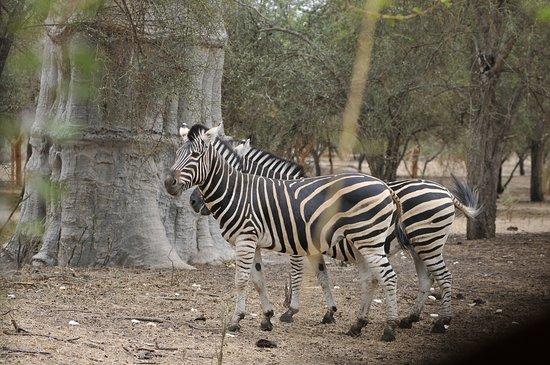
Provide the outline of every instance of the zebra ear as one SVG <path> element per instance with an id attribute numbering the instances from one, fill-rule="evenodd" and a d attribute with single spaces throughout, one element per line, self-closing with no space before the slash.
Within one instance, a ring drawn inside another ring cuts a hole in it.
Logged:
<path id="1" fill-rule="evenodd" d="M 185 140 L 187 140 L 187 135 L 190 129 L 188 128 L 186 124 L 183 124 L 182 127 L 179 128 L 179 133 L 181 137 Z"/>
<path id="2" fill-rule="evenodd" d="M 251 146 L 251 142 L 250 138 L 247 138 L 245 142 L 244 143 L 245 148 L 250 148 Z"/>
<path id="3" fill-rule="evenodd" d="M 220 134 L 220 127 L 223 134 L 223 125 L 218 125 L 218 126 L 211 128 L 203 134 L 202 133 L 201 138 L 207 145 L 213 143 L 213 142 Z"/>

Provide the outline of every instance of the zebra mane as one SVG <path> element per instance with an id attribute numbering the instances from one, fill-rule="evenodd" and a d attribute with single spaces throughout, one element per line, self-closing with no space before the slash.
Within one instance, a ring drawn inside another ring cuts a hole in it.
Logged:
<path id="1" fill-rule="evenodd" d="M 217 136 L 214 142 L 214 146 L 217 151 L 229 164 L 235 168 L 242 169 L 242 159 L 235 151 L 231 146 L 230 142 L 218 137 Z M 188 130 L 187 137 L 190 142 L 199 138 L 209 130 L 208 128 L 204 126 L 199 124 L 195 124 Z"/>
<path id="2" fill-rule="evenodd" d="M 215 143 L 219 145 L 215 147 L 218 152 L 229 164 L 238 169 L 242 169 L 242 158 L 235 151 L 230 144 L 230 142 L 217 137 Z"/>
<path id="3" fill-rule="evenodd" d="M 243 157 L 243 159 L 247 159 L 255 164 L 259 161 L 264 158 L 262 165 L 269 161 L 276 161 L 277 164 L 282 164 L 288 169 L 287 172 L 300 177 L 305 177 L 304 168 L 300 165 L 294 162 L 280 157 L 270 152 L 254 147 L 250 147 Z"/>
<path id="4" fill-rule="evenodd" d="M 200 138 L 200 136 L 208 131 L 208 128 L 203 125 L 199 124 L 194 124 L 189 130 L 187 134 L 187 138 L 190 140 L 194 140 L 198 138 Z"/>

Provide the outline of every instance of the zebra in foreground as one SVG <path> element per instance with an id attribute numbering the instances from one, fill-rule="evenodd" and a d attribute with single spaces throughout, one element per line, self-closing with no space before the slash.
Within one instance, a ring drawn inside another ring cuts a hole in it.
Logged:
<path id="1" fill-rule="evenodd" d="M 258 149 L 252 149 L 249 139 L 244 143 L 237 146 L 233 151 L 222 139 L 216 139 L 213 143 L 214 148 L 233 167 L 243 172 L 279 180 L 293 180 L 306 177 L 302 166 L 290 161 L 282 159 L 266 151 Z M 323 318 L 323 323 L 334 323 L 334 314 L 337 309 L 330 289 L 332 286 L 328 274 L 324 269 L 326 265 L 322 254 L 307 255 L 310 265 L 316 268 L 316 276 L 320 285 L 324 290 L 327 310 Z M 290 255 L 291 270 L 291 288 L 299 288 L 303 279 L 304 256 Z M 209 211 L 205 204 L 199 189 L 195 188 L 190 196 L 190 203 L 194 210 L 202 215 L 210 215 Z M 299 308 L 299 290 L 295 290 L 292 299 L 291 308 Z M 261 291 L 262 286 L 255 286 L 261 301 L 266 301 L 267 293 Z M 273 328 L 271 322 L 263 321 L 261 329 L 269 331 Z M 286 322 L 292 321 L 292 317 L 298 310 L 296 309 L 294 313 L 287 311 L 282 318 L 291 317 Z M 180 130 L 180 135 L 186 140 L 189 129 Z M 246 152 L 246 159 L 242 156 Z M 234 158 L 236 156 L 241 158 Z"/>
<path id="2" fill-rule="evenodd" d="M 403 230 L 399 203 L 392 191 L 382 181 L 364 174 L 342 174 L 287 181 L 271 179 L 244 173 L 233 168 L 216 150 L 212 144 L 219 127 L 215 127 L 202 134 L 199 127 L 193 126 L 187 135 L 188 140 L 177 152 L 176 160 L 164 184 L 169 194 L 177 195 L 195 185 L 199 187 L 208 208 L 219 222 L 222 234 L 236 248 L 236 307 L 228 329 L 234 331 L 239 329 L 239 321 L 245 316 L 245 290 L 252 271 L 252 279 L 255 285 L 260 285 L 264 282 L 260 267 L 254 264 L 259 263 L 261 248 L 303 256 L 325 252 L 336 242 L 344 238 L 354 246 L 359 268 L 367 283 L 372 283 L 374 278 L 384 286 L 387 303 L 387 323 L 381 340 L 394 341 L 398 317 L 396 294 L 396 275 L 391 266 L 384 251 L 384 244 L 396 210 L 398 231 L 402 244 L 407 244 Z M 365 292 L 357 321 L 364 321 L 372 300 L 373 290 Z M 262 302 L 264 317 L 271 318 L 274 310 Z M 253 264 L 258 270 L 251 270 Z"/>
<path id="3" fill-rule="evenodd" d="M 410 250 L 414 261 L 419 283 L 419 290 L 415 304 L 410 314 L 400 321 L 401 328 L 410 328 L 413 322 L 418 321 L 434 278 L 442 290 L 442 316 L 434 324 L 432 332 L 445 332 L 445 326 L 451 322 L 451 275 L 446 266 L 442 255 L 443 247 L 447 240 L 455 215 L 455 208 L 462 212 L 469 218 L 474 219 L 480 211 L 477 194 L 453 176 L 454 194 L 444 187 L 434 182 L 425 180 L 408 180 L 389 182 L 388 186 L 395 192 L 401 201 L 403 208 L 404 228 L 414 248 Z M 234 149 L 242 159 L 241 165 L 247 170 L 266 174 L 270 171 L 286 170 L 291 162 L 279 158 L 267 152 L 251 147 L 249 139 Z M 299 310 L 299 293 L 303 272 L 303 260 L 291 258 L 291 287 L 292 299 L 288 310 L 280 317 L 283 322 L 292 322 L 292 316 Z M 338 260 L 356 262 L 354 249 L 348 242 L 341 241 L 325 253 Z M 393 231 L 386 240 L 386 252 L 391 256 L 400 249 Z M 325 283 L 329 282 L 324 265 L 311 265 L 318 277 L 322 274 L 327 277 Z M 334 311 L 330 311 L 330 306 L 321 323 L 329 323 L 333 321 L 332 315 L 337 308 L 334 303 Z M 333 301 L 330 284 L 324 286 L 321 281 L 327 302 Z M 204 204 L 198 198 L 191 202 L 197 213 Z M 361 328 L 357 331 L 351 335 L 359 335 Z M 304 171 L 296 167 L 295 171 Z M 209 214 L 204 210 L 202 214 Z"/>

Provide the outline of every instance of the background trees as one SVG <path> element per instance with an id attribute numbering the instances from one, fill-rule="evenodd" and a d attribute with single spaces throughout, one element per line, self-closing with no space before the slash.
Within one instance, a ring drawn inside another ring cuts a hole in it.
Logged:
<path id="1" fill-rule="evenodd" d="M 337 155 L 361 21 L 364 17 L 364 0 L 198 0 L 182 3 L 173 0 L 53 1 L 8 1 L 0 5 L 0 119 L 3 138 L 24 145 L 29 134 L 29 150 L 20 224 L 2 253 L 6 257 L 49 264 L 96 265 L 109 264 L 163 266 L 222 261 L 232 255 L 211 219 L 194 217 L 184 196 L 178 201 L 167 199 L 160 183 L 179 141 L 176 132 L 180 122 L 213 124 L 224 118 L 227 130 L 238 137 L 253 136 L 253 143 L 306 165 L 311 174 L 331 173 Z M 412 176 L 423 177 L 427 166 L 436 159 L 457 162 L 452 168 L 466 167 L 469 183 L 479 188 L 486 208 L 479 220 L 468 225 L 469 238 L 493 237 L 498 194 L 504 192 L 508 176 L 503 176 L 501 166 L 506 159 L 518 158 L 518 171 L 531 164 L 531 201 L 541 201 L 548 190 L 548 52 L 550 9 L 543 0 L 505 1 L 394 0 L 386 2 L 380 11 L 367 14 L 376 20 L 367 86 L 361 104 L 353 151 L 356 160 L 345 168 L 365 170 L 386 180 L 396 179 L 399 165 Z M 37 111 L 31 126 L 21 128 L 22 112 Z M 329 161 L 329 168 L 321 165 L 322 158 Z"/>
<path id="2" fill-rule="evenodd" d="M 486 208 L 480 219 L 469 224 L 468 237 L 473 238 L 493 237 L 500 167 L 505 159 L 519 154 L 522 160 L 529 147 L 533 155 L 533 200 L 540 199 L 537 186 L 542 186 L 543 164 L 546 136 L 548 93 L 543 84 L 548 73 L 548 61 L 543 58 L 546 52 L 548 8 L 542 2 L 488 1 L 463 2 L 403 0 L 388 2 L 380 14 L 370 14 L 378 19 L 367 86 L 361 109 L 355 151 L 359 169 L 366 162 L 371 173 L 387 180 L 395 180 L 398 166 L 413 148 L 417 163 L 426 164 L 442 153 L 466 163 L 469 183 L 478 187 Z M 224 79 L 224 117 L 228 126 L 243 136 L 253 134 L 256 143 L 301 161 L 311 161 L 313 173 L 320 174 L 319 157 L 322 152 L 334 152 L 340 131 L 341 115 L 346 100 L 351 69 L 355 55 L 358 31 L 363 12 L 362 1 L 325 1 L 319 2 L 258 0 L 250 2 L 232 1 L 228 3 L 227 21 L 231 39 Z"/>

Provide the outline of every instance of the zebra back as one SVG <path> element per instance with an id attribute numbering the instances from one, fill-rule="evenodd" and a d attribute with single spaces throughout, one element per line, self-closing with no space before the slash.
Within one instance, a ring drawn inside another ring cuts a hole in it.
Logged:
<path id="1" fill-rule="evenodd" d="M 305 177 L 303 167 L 291 161 L 279 157 L 267 151 L 251 147 L 240 156 L 242 156 L 243 172 L 270 178 L 282 180 L 291 180 Z"/>

